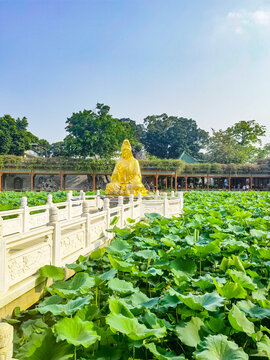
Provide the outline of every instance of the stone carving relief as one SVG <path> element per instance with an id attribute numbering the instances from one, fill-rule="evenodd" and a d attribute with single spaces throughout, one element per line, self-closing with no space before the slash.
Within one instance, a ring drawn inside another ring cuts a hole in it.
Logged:
<path id="1" fill-rule="evenodd" d="M 82 230 L 79 232 L 73 233 L 66 235 L 61 238 L 61 247 L 62 255 L 65 256 L 66 256 L 73 253 L 78 250 L 84 248 L 85 246 L 84 242 L 85 234 L 84 230 Z"/>
<path id="2" fill-rule="evenodd" d="M 22 280 L 35 273 L 41 266 L 47 265 L 51 263 L 51 248 L 49 244 L 47 244 L 37 249 L 36 249 L 25 254 L 20 255 L 16 255 L 16 257 L 11 257 L 8 261 L 8 273 L 10 281 L 10 285 Z"/>

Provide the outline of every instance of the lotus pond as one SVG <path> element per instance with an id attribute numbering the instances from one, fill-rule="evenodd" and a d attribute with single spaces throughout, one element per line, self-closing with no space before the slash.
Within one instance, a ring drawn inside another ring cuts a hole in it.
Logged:
<path id="1" fill-rule="evenodd" d="M 28 200 L 28 206 L 34 206 L 45 205 L 47 202 L 47 197 L 49 192 L 41 191 L 37 192 L 33 191 L 18 192 L 14 191 L 9 191 L 5 192 L 0 192 L 0 211 L 3 211 L 17 209 L 21 206 L 21 199 L 24 195 Z M 68 191 L 56 191 L 49 194 L 52 194 L 53 203 L 57 203 L 66 201 Z M 85 195 L 96 195 L 96 191 L 87 191 Z M 79 196 L 79 191 L 73 191 L 73 196 Z M 101 190 L 101 194 L 105 192 Z"/>
<path id="2" fill-rule="evenodd" d="M 11 322 L 16 329 L 14 357 L 18 359 L 38 360 L 91 359 L 104 360 L 137 359 L 182 360 L 186 359 L 215 360 L 270 359 L 270 214 L 270 193 L 236 193 L 224 192 L 216 193 L 185 193 L 185 215 L 171 219 L 163 218 L 156 214 L 148 214 L 146 220 L 122 229 L 114 227 L 115 237 L 107 248 L 97 250 L 88 258 L 80 257 L 76 263 L 66 266 L 76 272 L 70 280 L 63 282 L 64 270 L 50 266 L 42 267 L 40 275 L 54 279 L 54 283 L 47 288 L 48 295 L 32 309 L 22 312 L 17 309 Z"/>

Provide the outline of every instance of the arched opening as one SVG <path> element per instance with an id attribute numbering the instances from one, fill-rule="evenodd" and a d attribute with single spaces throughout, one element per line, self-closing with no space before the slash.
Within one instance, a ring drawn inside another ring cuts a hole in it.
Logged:
<path id="1" fill-rule="evenodd" d="M 23 179 L 19 177 L 17 177 L 14 179 L 14 183 L 13 185 L 14 189 L 18 190 L 23 189 Z"/>

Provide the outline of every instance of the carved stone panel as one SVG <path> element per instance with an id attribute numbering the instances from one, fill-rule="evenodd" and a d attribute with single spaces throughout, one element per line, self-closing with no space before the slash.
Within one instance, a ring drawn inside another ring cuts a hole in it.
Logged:
<path id="1" fill-rule="evenodd" d="M 48 211 L 38 214 L 30 215 L 29 222 L 29 228 L 32 229 L 37 227 L 46 225 L 49 221 L 49 212 Z"/>
<path id="2" fill-rule="evenodd" d="M 47 265 L 51 263 L 51 247 L 49 243 L 41 244 L 39 248 L 29 249 L 29 251 L 22 251 L 18 253 L 20 254 L 12 255 L 8 260 L 8 270 L 9 284 L 10 286 L 18 282 L 23 280 L 32 275 L 36 273 L 41 266 Z"/>
<path id="3" fill-rule="evenodd" d="M 20 233 L 22 230 L 22 221 L 21 217 L 17 217 L 17 218 L 5 220 L 3 222 L 3 235 L 5 236 L 13 234 Z"/>
<path id="4" fill-rule="evenodd" d="M 61 248 L 62 256 L 65 257 L 85 247 L 85 231 L 83 230 L 80 230 L 69 233 L 61 238 Z"/>

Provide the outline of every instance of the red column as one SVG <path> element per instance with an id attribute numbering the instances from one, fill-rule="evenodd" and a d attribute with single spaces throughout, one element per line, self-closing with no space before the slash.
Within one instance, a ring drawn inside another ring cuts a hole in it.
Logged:
<path id="1" fill-rule="evenodd" d="M 165 178 L 165 185 L 167 191 L 167 175 Z"/>
<path id="2" fill-rule="evenodd" d="M 157 173 L 155 177 L 156 179 L 156 190 L 158 190 L 158 177 Z"/>
<path id="3" fill-rule="evenodd" d="M 250 190 L 252 190 L 253 186 L 252 182 L 253 184 L 253 178 L 251 175 L 250 180 Z"/>
<path id="4" fill-rule="evenodd" d="M 187 181 L 188 177 L 186 175 L 185 177 L 185 188 L 186 192 L 188 189 L 188 185 Z"/>
<path id="5" fill-rule="evenodd" d="M 60 173 L 60 189 L 62 192 L 63 188 L 63 175 L 64 174 Z"/>
<path id="6" fill-rule="evenodd" d="M 93 180 L 93 190 L 97 189 L 96 188 L 96 174 L 92 174 Z"/>
<path id="7" fill-rule="evenodd" d="M 0 191 L 2 191 L 2 172 L 0 172 Z"/>
<path id="8" fill-rule="evenodd" d="M 66 190 L 66 174 L 63 174 L 63 190 Z"/>
<path id="9" fill-rule="evenodd" d="M 33 191 L 34 190 L 33 183 L 34 174 L 31 172 L 30 175 L 30 190 Z"/>
<path id="10" fill-rule="evenodd" d="M 177 173 L 175 176 L 175 191 L 177 191 Z"/>
<path id="11" fill-rule="evenodd" d="M 207 174 L 207 189 L 209 192 L 209 176 Z"/>
<path id="12" fill-rule="evenodd" d="M 231 189 L 231 176 L 229 176 L 228 179 L 228 188 L 230 192 Z"/>

